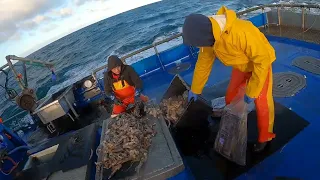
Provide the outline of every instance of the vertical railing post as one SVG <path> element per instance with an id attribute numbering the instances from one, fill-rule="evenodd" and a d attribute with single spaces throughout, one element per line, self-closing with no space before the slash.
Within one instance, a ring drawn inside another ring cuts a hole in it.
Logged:
<path id="1" fill-rule="evenodd" d="M 153 47 L 157 56 L 161 66 L 164 71 L 165 71 L 165 68 L 161 60 L 160 55 L 157 49 L 155 44 L 153 44 Z"/>
<path id="2" fill-rule="evenodd" d="M 302 7 L 302 28 L 303 32 L 305 28 L 305 9 L 306 8 Z"/>
<path id="3" fill-rule="evenodd" d="M 266 29 L 268 26 L 269 22 L 268 17 L 268 15 L 265 11 L 265 9 L 266 8 L 262 7 L 262 12 L 264 16 L 265 20 L 264 28 Z"/>
<path id="4" fill-rule="evenodd" d="M 280 7 L 277 8 L 278 16 L 278 26 L 282 25 L 281 24 L 281 14 Z"/>

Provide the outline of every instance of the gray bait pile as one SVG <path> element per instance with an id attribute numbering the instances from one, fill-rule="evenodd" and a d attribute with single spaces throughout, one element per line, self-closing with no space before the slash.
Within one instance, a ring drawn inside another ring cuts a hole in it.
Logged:
<path id="1" fill-rule="evenodd" d="M 187 106 L 188 102 L 188 91 L 186 91 L 182 94 L 184 95 L 174 96 L 163 100 L 160 104 L 160 108 L 164 116 L 164 118 L 172 123 L 176 123 L 178 120 L 182 115 L 184 111 Z"/>
<path id="2" fill-rule="evenodd" d="M 186 91 L 182 94 L 184 95 L 174 96 L 167 99 L 163 99 L 159 106 L 148 105 L 145 107 L 145 111 L 146 113 L 155 117 L 163 116 L 169 124 L 170 125 L 171 123 L 175 124 L 179 119 L 182 115 L 187 106 L 188 102 L 187 100 L 188 98 L 188 91 Z"/>
<path id="3" fill-rule="evenodd" d="M 96 165 L 102 165 L 103 167 L 112 171 L 109 180 L 114 174 L 114 173 L 120 169 L 124 163 L 129 162 L 133 163 L 136 162 L 141 162 L 136 169 L 137 172 L 147 158 L 149 148 L 152 142 L 152 137 L 154 137 L 156 133 L 154 127 L 154 125 L 150 125 L 147 117 L 141 118 L 137 118 L 134 116 L 126 113 L 116 117 L 116 120 L 110 123 L 107 130 L 106 135 L 106 141 L 103 142 L 100 151 L 101 149 L 103 155 L 102 162 Z"/>

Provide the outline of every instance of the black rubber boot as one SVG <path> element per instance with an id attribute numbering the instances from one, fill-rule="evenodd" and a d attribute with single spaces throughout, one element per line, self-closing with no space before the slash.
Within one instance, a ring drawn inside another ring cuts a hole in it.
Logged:
<path id="1" fill-rule="evenodd" d="M 258 143 L 254 144 L 254 146 L 253 151 L 256 152 L 260 152 L 264 150 L 268 143 L 269 142 L 266 142 L 262 143 Z"/>

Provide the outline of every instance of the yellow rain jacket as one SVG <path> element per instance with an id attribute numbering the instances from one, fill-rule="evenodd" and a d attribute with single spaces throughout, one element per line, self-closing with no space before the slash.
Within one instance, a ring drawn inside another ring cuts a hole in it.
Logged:
<path id="1" fill-rule="evenodd" d="M 252 75 L 247 84 L 246 91 L 247 96 L 254 98 L 258 97 L 262 89 L 268 74 L 269 69 L 272 63 L 276 58 L 274 49 L 263 34 L 249 21 L 238 19 L 235 12 L 224 7 L 222 7 L 217 13 L 217 15 L 226 15 L 226 23 L 223 31 L 222 32 L 218 23 L 214 18 L 210 17 L 209 18 L 212 24 L 214 38 L 215 42 L 213 47 L 201 47 L 200 50 L 194 73 L 191 91 L 196 94 L 201 94 L 210 74 L 213 63 L 216 57 L 224 64 L 227 66 L 231 66 L 243 72 L 252 72 Z"/>

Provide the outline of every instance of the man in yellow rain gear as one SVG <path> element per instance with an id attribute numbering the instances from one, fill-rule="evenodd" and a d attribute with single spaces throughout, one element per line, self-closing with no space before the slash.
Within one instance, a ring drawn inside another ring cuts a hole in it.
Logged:
<path id="1" fill-rule="evenodd" d="M 231 78 L 226 94 L 226 104 L 229 104 L 237 94 L 240 88 L 245 87 L 244 101 L 248 104 L 254 101 L 256 106 L 258 130 L 259 134 L 258 141 L 255 145 L 255 151 L 262 151 L 265 147 L 268 141 L 272 140 L 276 136 L 273 132 L 274 116 L 274 105 L 272 93 L 272 63 L 276 58 L 274 49 L 263 34 L 249 21 L 238 19 L 235 12 L 223 7 L 214 15 L 209 17 L 199 14 L 192 14 L 186 17 L 183 28 L 183 38 L 184 44 L 199 47 L 200 50 L 195 68 L 191 89 L 189 93 L 189 100 L 192 98 L 197 99 L 197 95 L 201 94 L 210 74 L 215 58 L 218 58 L 224 65 L 233 67 Z"/>

